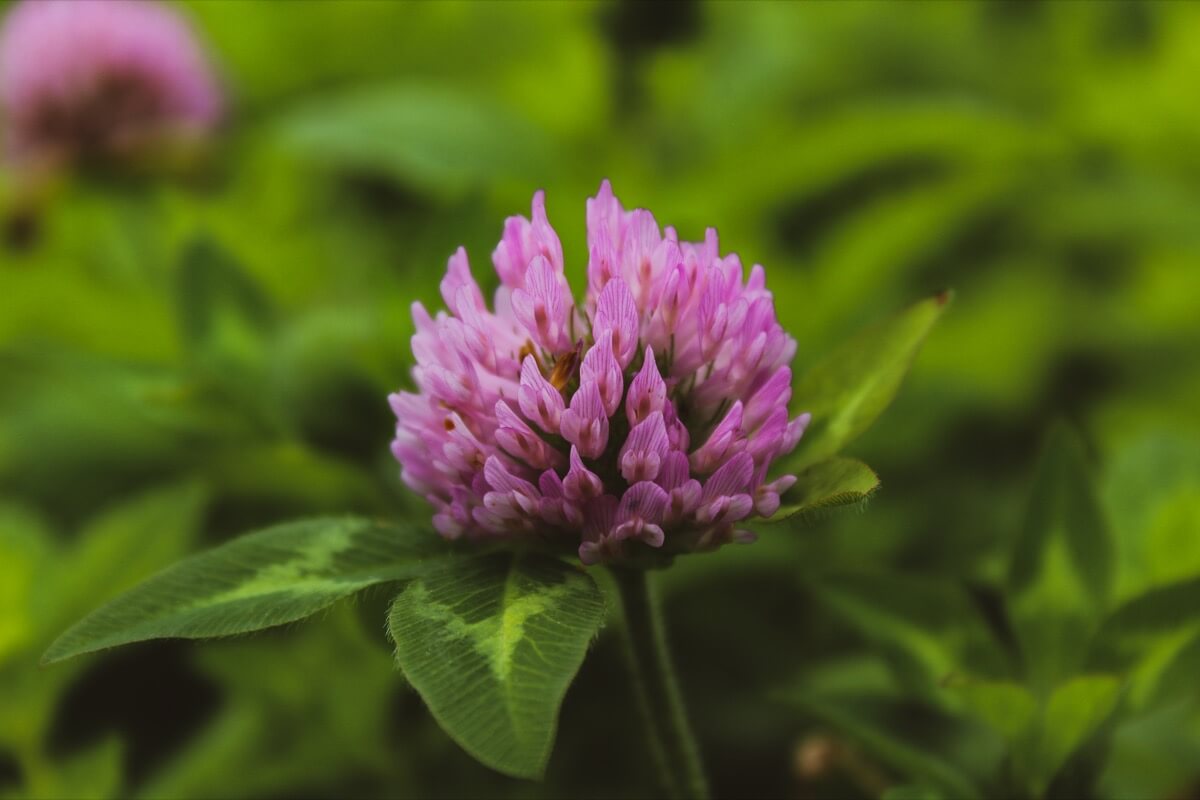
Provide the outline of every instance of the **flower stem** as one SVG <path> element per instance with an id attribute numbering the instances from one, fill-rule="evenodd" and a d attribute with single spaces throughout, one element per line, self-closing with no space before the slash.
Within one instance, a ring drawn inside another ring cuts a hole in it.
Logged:
<path id="1" fill-rule="evenodd" d="M 632 685 L 653 754 L 658 765 L 664 789 L 668 797 L 689 800 L 703 800 L 710 796 L 695 737 L 689 725 L 667 645 L 660 604 L 651 582 L 651 571 L 628 568 L 612 568 L 623 609 L 625 649 Z"/>

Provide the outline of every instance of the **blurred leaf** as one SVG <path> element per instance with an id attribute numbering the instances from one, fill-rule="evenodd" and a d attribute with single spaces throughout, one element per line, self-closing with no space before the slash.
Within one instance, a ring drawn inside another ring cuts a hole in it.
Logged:
<path id="1" fill-rule="evenodd" d="M 455 552 L 445 541 L 426 528 L 349 518 L 323 518 L 281 524 L 234 540 L 213 550 L 185 559 L 90 614 L 59 637 L 42 658 L 47 663 L 119 645 L 155 638 L 203 638 L 248 632 L 302 619 L 349 595 L 374 584 L 406 578 L 437 565 Z"/>
<path id="2" fill-rule="evenodd" d="M 934 689 L 958 667 L 958 655 L 955 649 L 977 623 L 977 615 L 963 592 L 956 587 L 924 577 L 872 572 L 826 574 L 809 586 L 827 609 L 844 619 L 868 641 L 886 647 L 901 657 L 910 684 L 929 692 L 933 698 L 941 694 Z"/>
<path id="3" fill-rule="evenodd" d="M 72 552 L 63 572 L 66 579 L 56 590 L 56 603 L 61 609 L 54 619 L 57 624 L 65 624 L 70 620 L 63 618 L 84 612 L 98 601 L 123 591 L 187 552 L 200 528 L 207 492 L 196 482 L 184 482 L 148 491 L 112 507 L 91 520 L 78 534 L 78 545 Z"/>
<path id="4" fill-rule="evenodd" d="M 1115 677 L 1104 675 L 1089 675 L 1075 678 L 1056 688 L 1050 696 L 1044 713 L 1038 757 L 1038 769 L 1035 775 L 1036 791 L 1040 792 L 1068 758 L 1099 725 L 1112 713 L 1118 699 L 1119 683 Z"/>
<path id="5" fill-rule="evenodd" d="M 878 476 L 865 464 L 852 458 L 835 457 L 804 468 L 798 473 L 796 484 L 783 495 L 781 507 L 768 519 L 757 524 L 771 524 L 788 521 L 794 525 L 803 523 L 839 507 L 862 505 L 879 486 Z"/>
<path id="6" fill-rule="evenodd" d="M 1173 702 L 1152 713 L 1118 721 L 1113 732 L 1109 753 L 1098 787 L 1101 796 L 1114 798 L 1141 797 L 1163 798 L 1177 796 L 1181 787 L 1189 786 L 1196 778 L 1196 765 L 1200 763 L 1200 720 L 1195 703 Z"/>
<path id="7" fill-rule="evenodd" d="M 1008 742 L 1012 767 L 1021 781 L 1029 786 L 1038 797 L 1069 757 L 1115 708 L 1119 686 L 1117 679 L 1106 675 L 1089 675 L 1075 678 L 1055 688 L 1043 704 L 1025 687 L 1009 682 L 968 679 L 951 687 L 969 711 L 1002 736 Z"/>
<path id="8" fill-rule="evenodd" d="M 980 796 L 972 780 L 957 767 L 917 748 L 884 730 L 881 726 L 859 718 L 850 710 L 854 704 L 841 699 L 817 697 L 801 689 L 791 689 L 779 694 L 781 700 L 822 721 L 849 737 L 871 754 L 908 779 L 925 783 L 944 790 L 947 796 L 969 800 Z"/>
<path id="9" fill-rule="evenodd" d="M 184 472 L 207 440 L 227 437 L 244 443 L 251 430 L 247 423 L 228 407 L 196 397 L 195 387 L 172 370 L 131 365 L 56 348 L 32 347 L 0 351 L 0 481 L 7 490 L 41 502 L 59 518 L 73 523 L 101 505 L 136 488 Z"/>
<path id="10" fill-rule="evenodd" d="M 209 643 L 195 653 L 204 674 L 221 685 L 226 701 L 194 738 L 139 788 L 138 796 L 149 799 L 190 797 L 257 798 L 268 796 L 309 796 L 320 793 L 314 787 L 334 784 L 348 769 L 387 776 L 385 795 L 411 788 L 403 781 L 412 759 L 397 751 L 395 736 L 398 692 L 408 693 L 396 674 L 376 618 L 368 629 L 358 622 L 357 609 L 347 602 L 331 608 L 320 624 L 279 629 L 262 636 L 229 638 Z M 413 724 L 403 724 L 406 742 Z"/>
<path id="11" fill-rule="evenodd" d="M 969 711 L 1001 735 L 1012 745 L 1029 735 L 1032 728 L 1038 720 L 1039 707 L 1035 697 L 1024 687 L 1011 682 L 968 679 L 951 687 L 952 691 L 962 700 Z"/>
<path id="12" fill-rule="evenodd" d="M 1200 506 L 1200 437 L 1161 432 L 1140 437 L 1119 451 L 1105 471 L 1104 496 L 1111 514 L 1116 542 L 1117 598 L 1124 600 L 1151 589 L 1200 575 Z"/>
<path id="13" fill-rule="evenodd" d="M 176 278 L 176 297 L 180 329 L 185 343 L 191 348 L 218 347 L 223 350 L 254 348 L 253 342 L 271 325 L 272 315 L 269 299 L 233 257 L 209 238 L 196 238 L 185 246 Z"/>
<path id="14" fill-rule="evenodd" d="M 1021 535 L 1015 545 L 1008 576 L 1007 601 L 1030 680 L 1041 691 L 1071 676 L 1084 659 L 1089 640 L 1103 615 L 1111 588 L 1113 566 L 1112 537 L 1091 485 L 1081 443 L 1067 427 L 1057 426 L 1051 433 L 1034 476 L 1033 490 Z"/>
<path id="15" fill-rule="evenodd" d="M 27 509 L 14 504 L 0 502 L 0 665 L 4 664 L 12 653 L 18 652 L 35 637 L 41 609 L 37 608 L 34 599 L 40 576 L 44 576 L 51 566 L 56 549 L 51 534 L 37 516 Z"/>
<path id="16" fill-rule="evenodd" d="M 1200 577 L 1152 589 L 1119 605 L 1104 621 L 1097 636 L 1097 650 L 1108 669 L 1129 670 L 1129 701 L 1132 706 L 1140 709 L 1158 697 L 1166 695 L 1179 699 L 1190 696 L 1200 689 L 1190 677 L 1200 663 Z"/>
<path id="17" fill-rule="evenodd" d="M 5 566 L 30 567 L 25 580 L 12 581 L 18 588 L 24 583 L 24 601 L 0 607 L 0 633 L 13 624 L 23 636 L 14 641 L 12 651 L 0 654 L 0 741 L 26 751 L 38 747 L 53 721 L 52 711 L 79 671 L 71 665 L 51 672 L 38 669 L 37 656 L 66 624 L 104 599 L 142 579 L 184 554 L 200 527 L 206 494 L 199 485 L 190 482 L 151 489 L 108 507 L 79 530 L 72 547 L 56 546 L 44 530 L 36 536 L 45 539 L 36 547 L 43 555 L 36 563 L 21 559 L 21 549 L 8 550 L 12 535 L 22 533 L 14 526 L 0 536 L 0 581 L 5 577 Z M 36 527 L 19 536 L 27 546 Z"/>
<path id="18" fill-rule="evenodd" d="M 1133 636 L 1174 632 L 1196 621 L 1200 614 L 1200 577 L 1156 588 L 1126 602 L 1113 611 L 1104 624 L 1104 634 L 1111 636 Z"/>
<path id="19" fill-rule="evenodd" d="M 122 744 L 116 737 L 104 739 L 98 744 L 55 765 L 53 769 L 37 775 L 27 786 L 30 796 L 36 798 L 70 798 L 74 800 L 115 800 L 122 796 Z"/>
<path id="20" fill-rule="evenodd" d="M 341 95 L 314 101 L 286 115 L 279 123 L 279 136 L 286 145 L 318 164 L 344 169 L 374 171 L 442 194 L 500 176 L 536 175 L 550 144 L 539 132 L 499 106 L 446 87 L 410 85 L 382 85 L 351 90 Z"/>
<path id="21" fill-rule="evenodd" d="M 605 615 L 605 599 L 590 576 L 562 562 L 539 556 L 505 554 L 462 562 L 411 581 L 397 598 L 389 614 L 389 625 L 400 667 L 448 734 L 472 755 L 490 767 L 519 778 L 541 778 L 552 749 L 560 703 Z"/>
<path id="22" fill-rule="evenodd" d="M 896 316 L 866 328 L 836 348 L 799 378 L 794 387 L 791 407 L 812 413 L 812 420 L 788 466 L 792 469 L 828 458 L 868 428 L 891 402 L 931 328 L 937 321 L 951 297 L 950 293 L 943 293 L 918 303 Z"/>

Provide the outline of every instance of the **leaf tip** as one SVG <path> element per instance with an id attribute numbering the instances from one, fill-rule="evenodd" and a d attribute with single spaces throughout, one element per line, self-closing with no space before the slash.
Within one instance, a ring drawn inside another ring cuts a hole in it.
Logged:
<path id="1" fill-rule="evenodd" d="M 943 307 L 949 304 L 953 300 L 955 293 L 953 289 L 946 288 L 934 295 L 933 300 L 939 307 Z"/>

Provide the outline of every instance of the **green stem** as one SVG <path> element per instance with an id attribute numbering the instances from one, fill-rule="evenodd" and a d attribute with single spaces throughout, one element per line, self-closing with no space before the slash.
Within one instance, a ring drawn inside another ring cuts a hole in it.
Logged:
<path id="1" fill-rule="evenodd" d="M 689 725 L 666 641 L 660 605 L 651 582 L 651 571 L 626 568 L 613 568 L 613 572 L 623 608 L 625 649 L 633 688 L 652 751 L 658 764 L 664 789 L 669 797 L 690 800 L 703 800 L 710 795 L 694 735 Z"/>

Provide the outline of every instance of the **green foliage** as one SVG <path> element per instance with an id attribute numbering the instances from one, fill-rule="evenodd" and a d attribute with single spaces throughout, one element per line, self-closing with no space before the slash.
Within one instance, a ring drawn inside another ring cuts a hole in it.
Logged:
<path id="1" fill-rule="evenodd" d="M 981 797 L 1190 797 L 1200 781 L 1200 628 L 1196 584 L 1200 577 L 1200 334 L 1197 329 L 1200 106 L 1193 102 L 1200 14 L 1190 3 L 897 4 L 298 3 L 281 15 L 274 0 L 181 0 L 212 55 L 230 97 L 228 118 L 207 159 L 186 176 L 89 175 L 32 188 L 0 165 L 0 797 L 282 797 L 643 797 L 655 783 L 611 635 L 598 638 L 565 699 L 544 784 L 510 781 L 464 754 L 397 674 L 381 624 L 398 586 L 382 582 L 318 613 L 322 621 L 194 647 L 162 642 L 39 668 L 38 658 L 70 622 L 179 558 L 286 519 L 345 514 L 423 528 L 429 510 L 401 487 L 388 451 L 388 393 L 409 381 L 412 301 L 440 309 L 437 280 L 452 249 L 463 243 L 489 293 L 488 257 L 507 215 L 526 211 L 532 190 L 544 187 L 574 286 L 581 285 L 587 253 L 582 200 L 607 176 L 628 206 L 645 206 L 689 240 L 718 225 L 722 250 L 763 265 L 784 327 L 798 340 L 793 410 L 820 412 L 786 469 L 802 476 L 780 510 L 806 508 L 750 545 L 680 560 L 659 575 L 679 677 L 717 796 L 961 797 L 964 780 Z M 884 417 L 889 377 L 936 308 L 930 301 L 874 329 L 883 336 L 822 360 L 864 323 L 948 286 L 957 293 Z M 855 757 L 801 771 L 796 752 L 811 736 Z M 1069 419 L 1085 447 L 1063 433 L 1037 468 L 1035 452 L 1055 419 Z M 834 715 L 764 699 L 763 687 L 783 685 Z M 856 463 L 834 453 L 844 445 L 882 478 L 882 492 Z M 810 365 L 833 381 L 806 399 Z"/>
<path id="2" fill-rule="evenodd" d="M 800 443 L 793 461 L 797 466 L 811 464 L 833 455 L 867 429 L 892 401 L 920 346 L 950 300 L 947 292 L 921 302 L 895 317 L 865 329 L 835 349 L 797 379 L 793 392 L 792 406 L 813 414 L 813 420 Z"/>
<path id="3" fill-rule="evenodd" d="M 947 796 L 970 799 L 981 796 L 971 779 L 952 764 L 909 744 L 902 739 L 879 729 L 854 714 L 854 700 L 842 697 L 836 702 L 811 696 L 803 692 L 787 692 L 781 699 L 802 711 L 834 727 L 908 779 L 925 782 L 945 792 Z"/>
<path id="4" fill-rule="evenodd" d="M 57 639 L 43 656 L 46 663 L 123 644 L 157 638 L 200 638 L 244 633 L 302 619 L 347 596 L 373 585 L 408 578 L 451 556 L 447 545 L 427 528 L 346 518 L 309 520 L 282 524 L 244 537 L 181 562 L 87 616 Z"/>
<path id="5" fill-rule="evenodd" d="M 1106 610 L 1111 589 L 1113 562 L 1111 534 L 1092 487 L 1080 443 L 1067 428 L 1058 427 L 1052 432 L 1034 476 L 1034 487 L 1021 536 L 1016 540 L 1008 577 L 1008 609 L 1022 649 L 1025 666 L 1032 684 L 1044 689 L 1069 676 L 1078 666 L 1088 641 Z"/>
<path id="6" fill-rule="evenodd" d="M 504 110 L 455 92 L 417 85 L 394 85 L 360 89 L 291 111 L 279 124 L 280 141 L 303 157 L 328 168 L 377 172 L 411 184 L 440 191 L 459 189 L 484 181 L 540 172 L 544 167 L 548 143 L 538 129 Z"/>
<path id="7" fill-rule="evenodd" d="M 541 778 L 554 741 L 559 705 L 604 617 L 604 599 L 590 576 L 559 561 L 536 556 L 500 555 L 463 562 L 410 581 L 392 605 L 388 623 L 399 665 L 448 734 L 483 763 L 516 777 Z"/>

